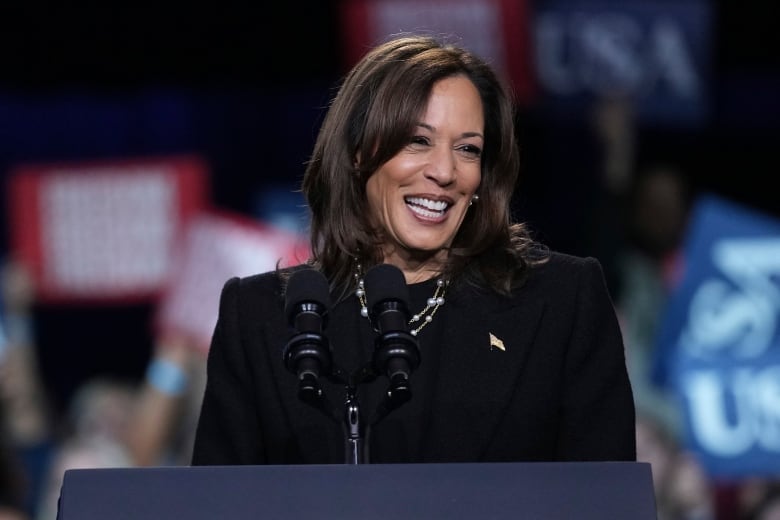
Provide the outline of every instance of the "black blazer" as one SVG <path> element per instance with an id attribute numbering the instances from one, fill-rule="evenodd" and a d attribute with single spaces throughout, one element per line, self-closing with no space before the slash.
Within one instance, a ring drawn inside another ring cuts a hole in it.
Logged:
<path id="1" fill-rule="evenodd" d="M 599 263 L 590 257 L 585 259 L 553 253 L 548 263 L 533 268 L 527 282 L 509 298 L 467 287 L 452 288 L 431 324 L 419 333 L 421 364 L 412 374 L 412 399 L 369 429 L 366 436 L 370 462 L 445 462 L 635 460 L 635 412 L 620 330 Z M 274 272 L 228 280 L 222 291 L 218 320 L 208 358 L 208 378 L 197 428 L 192 461 L 194 465 L 314 463 L 342 463 L 346 460 L 343 421 L 335 420 L 297 399 L 297 378 L 283 366 L 283 349 L 291 334 L 283 314 L 284 298 L 278 277 Z M 331 308 L 326 329 L 336 366 L 351 374 L 371 361 L 374 334 L 366 319 L 360 316 L 355 295 Z M 367 426 L 387 387 L 387 379 L 383 376 L 359 386 L 360 408 Z M 322 376 L 323 389 L 336 410 L 344 404 L 344 385 Z M 431 282 L 410 287 L 413 302 L 433 293 Z"/>

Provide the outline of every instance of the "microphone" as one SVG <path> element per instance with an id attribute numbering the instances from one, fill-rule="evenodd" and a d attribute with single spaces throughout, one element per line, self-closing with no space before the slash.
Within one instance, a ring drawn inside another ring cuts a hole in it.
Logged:
<path id="1" fill-rule="evenodd" d="M 295 331 L 283 349 L 283 360 L 286 368 L 298 377 L 299 385 L 299 399 L 313 404 L 323 396 L 319 381 L 320 374 L 330 374 L 332 362 L 331 354 L 327 338 L 322 334 L 327 322 L 327 313 L 331 304 L 328 282 L 324 275 L 315 269 L 308 268 L 293 272 L 288 282 L 285 298 L 285 315 L 289 324 Z"/>
<path id="2" fill-rule="evenodd" d="M 390 381 L 389 397 L 394 406 L 400 405 L 411 398 L 410 375 L 420 364 L 420 354 L 417 340 L 409 331 L 408 323 L 410 318 L 409 305 L 409 294 L 403 273 L 396 267 L 390 264 L 379 264 L 368 270 L 364 278 L 364 285 L 370 319 L 380 335 L 376 338 L 373 358 L 374 370 L 387 376 Z"/>

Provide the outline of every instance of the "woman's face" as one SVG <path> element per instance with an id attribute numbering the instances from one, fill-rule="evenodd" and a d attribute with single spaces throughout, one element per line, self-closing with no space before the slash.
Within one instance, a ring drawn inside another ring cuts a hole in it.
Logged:
<path id="1" fill-rule="evenodd" d="M 402 266 L 411 258 L 436 258 L 441 261 L 447 254 L 442 250 L 451 244 L 462 222 L 481 180 L 481 155 L 484 145 L 484 120 L 482 103 L 478 91 L 471 81 L 464 76 L 455 76 L 440 80 L 434 84 L 425 110 L 408 145 L 383 165 L 368 179 L 366 189 L 371 215 L 382 231 L 384 261 Z"/>

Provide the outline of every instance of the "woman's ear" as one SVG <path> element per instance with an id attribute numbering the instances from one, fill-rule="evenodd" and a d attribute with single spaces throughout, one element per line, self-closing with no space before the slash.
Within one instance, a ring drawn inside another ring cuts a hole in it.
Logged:
<path id="1" fill-rule="evenodd" d="M 359 151 L 358 151 L 355 155 L 353 159 L 353 171 L 356 177 L 359 178 L 361 177 L 361 169 L 360 165 L 361 159 L 361 155 Z"/>

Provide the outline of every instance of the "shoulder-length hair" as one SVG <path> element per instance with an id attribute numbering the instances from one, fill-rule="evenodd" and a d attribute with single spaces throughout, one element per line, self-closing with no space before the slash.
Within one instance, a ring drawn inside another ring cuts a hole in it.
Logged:
<path id="1" fill-rule="evenodd" d="M 303 179 L 302 188 L 311 212 L 311 263 L 327 276 L 335 293 L 345 297 L 354 286 L 354 272 L 356 260 L 366 268 L 381 261 L 376 230 L 372 227 L 366 195 L 366 184 L 369 177 L 410 142 L 420 117 L 424 113 L 433 85 L 439 80 L 461 74 L 471 80 L 479 92 L 484 112 L 484 144 L 481 162 L 481 183 L 478 189 L 479 200 L 470 208 L 452 243 L 444 273 L 452 282 L 457 278 L 491 287 L 501 293 L 507 293 L 522 276 L 535 244 L 522 224 L 512 224 L 510 216 L 510 205 L 519 171 L 519 155 L 514 124 L 514 106 L 508 90 L 484 60 L 463 48 L 426 36 L 399 36 L 370 50 L 345 77 L 325 116 Z"/>

